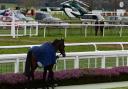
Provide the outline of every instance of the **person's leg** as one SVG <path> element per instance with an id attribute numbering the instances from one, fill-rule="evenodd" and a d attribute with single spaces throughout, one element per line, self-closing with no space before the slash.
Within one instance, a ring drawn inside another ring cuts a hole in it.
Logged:
<path id="1" fill-rule="evenodd" d="M 100 35 L 103 36 L 104 24 L 104 22 L 102 21 L 99 23 L 101 24 L 100 29 Z"/>
<path id="2" fill-rule="evenodd" d="M 103 36 L 103 26 L 101 26 L 100 29 L 100 35 Z"/>
<path id="3" fill-rule="evenodd" d="M 95 36 L 97 36 L 99 27 L 97 25 L 95 28 Z"/>
<path id="4" fill-rule="evenodd" d="M 98 34 L 98 30 L 99 28 L 98 23 L 99 25 L 98 19 L 95 23 L 95 36 L 99 35 Z"/>

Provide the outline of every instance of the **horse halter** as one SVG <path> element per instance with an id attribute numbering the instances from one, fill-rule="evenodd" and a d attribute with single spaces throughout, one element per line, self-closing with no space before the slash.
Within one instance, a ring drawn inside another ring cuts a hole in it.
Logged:
<path id="1" fill-rule="evenodd" d="M 65 49 L 64 51 L 65 46 L 64 43 L 64 39 L 59 40 L 57 39 L 52 42 L 54 43 L 52 43 L 56 50 L 57 51 L 59 51 L 63 57 L 67 56 L 65 54 Z"/>

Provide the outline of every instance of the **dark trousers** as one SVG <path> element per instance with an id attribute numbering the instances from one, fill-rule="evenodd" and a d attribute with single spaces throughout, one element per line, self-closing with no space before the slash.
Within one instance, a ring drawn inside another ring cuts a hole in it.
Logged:
<path id="1" fill-rule="evenodd" d="M 104 26 L 95 26 L 95 36 L 99 35 L 98 34 L 98 30 L 100 30 L 100 35 L 103 36 L 103 32 Z M 100 23 L 100 25 L 103 25 L 103 23 Z M 96 24 L 98 24 L 97 22 Z"/>
<path id="2" fill-rule="evenodd" d="M 99 26 L 95 26 L 95 36 L 97 36 L 98 32 Z"/>

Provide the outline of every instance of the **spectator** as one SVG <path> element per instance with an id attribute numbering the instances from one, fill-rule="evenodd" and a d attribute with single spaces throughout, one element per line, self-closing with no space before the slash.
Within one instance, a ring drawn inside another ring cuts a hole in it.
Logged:
<path id="1" fill-rule="evenodd" d="M 103 20 L 99 21 L 98 22 L 98 18 L 95 23 L 95 36 L 99 35 L 98 34 L 98 30 L 100 30 L 100 35 L 103 36 L 103 31 L 104 27 L 103 24 L 104 26 L 104 21 Z"/>
<path id="2" fill-rule="evenodd" d="M 104 21 L 102 19 L 100 22 L 101 27 L 100 25 L 100 35 L 103 36 L 103 32 L 104 26 Z"/>
<path id="3" fill-rule="evenodd" d="M 97 36 L 99 27 L 99 25 L 98 27 L 99 23 L 98 18 L 95 23 L 95 36 Z"/>

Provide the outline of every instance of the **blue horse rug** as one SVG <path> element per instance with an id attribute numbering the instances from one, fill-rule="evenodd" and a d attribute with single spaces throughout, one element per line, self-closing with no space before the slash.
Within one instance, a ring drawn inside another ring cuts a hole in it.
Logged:
<path id="1" fill-rule="evenodd" d="M 41 63 L 44 67 L 49 65 L 57 63 L 56 62 L 56 53 L 55 49 L 51 43 L 49 42 L 47 42 L 39 46 L 34 46 L 30 49 L 32 53 L 32 54 L 35 58 L 37 62 Z"/>

